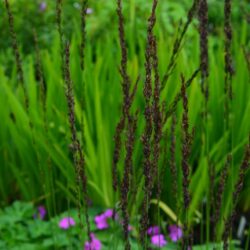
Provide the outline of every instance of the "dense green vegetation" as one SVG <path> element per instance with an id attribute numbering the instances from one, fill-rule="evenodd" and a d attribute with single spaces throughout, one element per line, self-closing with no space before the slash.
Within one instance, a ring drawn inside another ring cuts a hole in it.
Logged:
<path id="1" fill-rule="evenodd" d="M 0 67 L 0 115 L 1 119 L 0 138 L 0 206 L 6 206 L 17 200 L 29 201 L 36 206 L 43 203 L 48 210 L 50 221 L 41 221 L 45 231 L 60 213 L 70 211 L 78 206 L 77 188 L 67 104 L 62 56 L 62 46 L 56 25 L 56 6 L 54 1 L 48 1 L 45 9 L 41 9 L 40 2 L 13 1 L 9 1 L 13 12 L 15 28 L 24 74 L 24 84 L 29 101 L 29 108 L 25 108 L 25 99 L 12 48 L 7 12 L 3 0 L 0 5 L 1 16 Z M 201 78 L 200 73 L 195 77 L 187 90 L 189 127 L 195 129 L 194 137 L 188 162 L 191 169 L 189 190 L 191 195 L 191 200 L 188 211 L 188 222 L 200 232 L 195 241 L 198 244 L 209 243 L 211 238 L 209 234 L 211 223 L 210 218 L 211 186 L 210 166 L 213 166 L 214 196 L 217 193 L 221 174 L 229 153 L 233 154 L 220 210 L 221 214 L 216 233 L 220 242 L 224 229 L 224 219 L 228 217 L 235 202 L 232 198 L 239 174 L 246 146 L 249 142 L 250 120 L 250 73 L 249 68 L 250 34 L 248 17 L 250 6 L 247 1 L 240 3 L 233 1 L 232 16 L 233 38 L 231 49 L 235 73 L 232 78 L 233 98 L 230 104 L 229 128 L 225 120 L 225 102 L 227 98 L 224 92 L 225 66 L 224 58 L 225 52 L 223 1 L 208 1 L 209 7 L 209 97 L 207 109 L 208 113 L 206 123 L 204 123 L 204 97 L 201 91 Z M 88 6 L 90 10 L 86 17 L 86 41 L 84 62 L 85 70 L 81 70 L 79 49 L 81 42 L 80 1 L 64 0 L 62 12 L 63 42 L 70 41 L 70 70 L 73 83 L 77 134 L 84 152 L 89 198 L 93 206 L 90 210 L 91 222 L 97 213 L 107 208 L 119 207 L 120 193 L 113 190 L 112 183 L 112 171 L 115 129 L 120 118 L 123 98 L 119 68 L 121 58 L 116 9 L 116 1 L 89 1 Z M 145 52 L 147 41 L 147 20 L 151 12 L 151 1 L 139 0 L 124 1 L 125 30 L 126 44 L 128 51 L 128 72 L 133 86 L 140 75 L 138 87 L 131 110 L 132 114 L 138 111 L 138 117 L 133 154 L 133 163 L 132 186 L 128 196 L 128 209 L 131 223 L 138 231 L 144 193 L 144 183 L 143 166 L 144 162 L 143 145 L 141 138 L 146 125 L 144 116 L 145 102 L 143 92 L 145 77 Z M 183 104 L 179 101 L 176 108 L 176 142 L 175 159 L 177 175 L 177 203 L 173 191 L 173 177 L 171 173 L 171 154 L 170 150 L 172 114 L 162 128 L 161 152 L 158 165 L 162 190 L 160 198 L 161 207 L 157 200 L 157 181 L 154 186 L 150 214 L 150 224 L 160 225 L 163 229 L 167 223 L 175 223 L 177 217 L 184 223 L 182 160 L 183 131 L 182 126 Z M 187 12 L 192 3 L 188 1 L 159 1 L 156 14 L 156 25 L 153 33 L 157 36 L 160 80 L 166 74 L 174 45 L 187 19 Z M 198 21 L 195 16 L 185 35 L 175 61 L 175 65 L 168 80 L 161 93 L 160 102 L 166 105 L 166 113 L 181 89 L 181 74 L 187 81 L 200 66 L 200 55 Z M 244 181 L 244 185 L 237 204 L 237 209 L 240 214 L 250 212 L 250 179 L 247 171 Z M 126 152 L 124 144 L 118 166 L 119 179 L 122 181 Z M 28 218 L 28 227 L 35 226 L 36 222 L 32 222 L 32 215 L 35 209 L 30 207 Z M 54 237 L 70 237 L 71 233 L 57 233 L 58 228 L 52 230 Z M 74 241 L 58 248 L 77 244 L 68 249 L 77 249 L 83 243 Z M 38 69 L 40 62 L 46 90 L 42 89 L 41 74 Z M 138 232 L 133 235 L 132 244 L 137 244 Z M 127 134 L 125 130 L 122 134 L 122 141 L 126 141 Z M 34 41 L 34 29 L 37 34 L 37 45 Z M 73 236 L 77 237 L 79 229 L 74 229 Z M 108 234 L 115 238 L 114 228 Z M 122 239 L 122 228 L 120 234 L 118 238 Z M 166 249 L 172 249 L 171 243 Z M 24 242 L 28 243 L 27 234 Z M 37 234 L 34 239 L 41 237 Z M 249 240 L 250 235 L 245 236 Z M 131 249 L 137 249 L 137 245 Z"/>

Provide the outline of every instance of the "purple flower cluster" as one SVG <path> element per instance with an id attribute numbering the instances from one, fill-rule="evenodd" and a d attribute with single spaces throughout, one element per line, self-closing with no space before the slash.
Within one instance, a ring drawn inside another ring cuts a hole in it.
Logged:
<path id="1" fill-rule="evenodd" d="M 91 236 L 91 240 L 86 242 L 84 246 L 84 250 L 101 250 L 102 246 L 101 242 L 97 239 L 93 233 L 91 233 L 90 238 Z"/>
<path id="2" fill-rule="evenodd" d="M 169 228 L 169 236 L 173 242 L 177 242 L 178 240 L 182 238 L 183 233 L 181 228 L 176 225 L 170 225 Z"/>
<path id="3" fill-rule="evenodd" d="M 75 222 L 73 218 L 71 217 L 66 217 L 62 218 L 59 222 L 59 224 L 58 224 L 60 228 L 65 230 L 66 229 L 71 228 L 69 227 L 75 226 L 76 223 Z"/>
<path id="4" fill-rule="evenodd" d="M 99 230 L 107 229 L 109 227 L 108 220 L 110 218 L 112 218 L 113 214 L 113 210 L 111 209 L 106 210 L 104 213 L 103 213 L 99 215 L 98 214 L 95 218 L 95 222 L 96 226 Z"/>
<path id="5" fill-rule="evenodd" d="M 158 247 L 163 247 L 167 244 L 167 240 L 165 238 L 163 234 L 161 234 L 160 229 L 158 226 L 152 226 L 148 228 L 147 232 L 150 237 L 151 237 L 151 241 L 152 245 L 154 245 Z M 169 229 L 169 238 L 170 238 L 172 242 L 176 242 L 180 239 L 182 238 L 183 234 L 182 230 L 179 226 L 175 225 L 170 225 L 168 229 Z"/>
<path id="6" fill-rule="evenodd" d="M 159 226 L 152 226 L 148 228 L 147 233 L 151 238 L 151 241 L 152 245 L 159 247 L 164 247 L 167 243 L 167 241 L 164 236 L 161 232 Z M 97 229 L 102 230 L 109 228 L 108 219 L 112 219 L 114 211 L 112 209 L 108 209 L 103 213 L 101 214 L 96 216 L 94 220 L 96 225 Z M 85 242 L 84 249 L 85 250 L 101 250 L 102 246 L 101 242 L 96 237 L 92 232 L 90 236 L 90 241 Z M 181 239 L 183 235 L 183 231 L 182 230 L 179 226 L 175 225 L 171 225 L 168 227 L 169 231 L 169 238 L 170 238 L 172 242 L 176 242 L 180 239 Z M 61 229 L 66 230 L 76 225 L 76 224 L 75 220 L 71 217 L 64 217 L 59 221 L 58 225 Z M 43 220 L 46 216 L 47 212 L 44 206 L 40 206 L 39 205 L 37 209 L 39 213 L 34 215 L 34 219 L 38 217 Z M 115 214 L 115 219 L 121 223 L 122 223 L 119 218 L 117 214 Z M 129 224 L 128 229 L 130 231 L 132 230 L 132 226 L 130 225 Z"/>
<path id="7" fill-rule="evenodd" d="M 42 205 L 41 205 L 37 207 L 37 212 L 39 213 L 34 214 L 33 218 L 34 216 L 35 220 L 37 218 L 41 218 L 39 219 L 44 220 L 47 213 L 46 208 Z"/>
<path id="8" fill-rule="evenodd" d="M 164 247 L 167 243 L 167 242 L 163 234 L 160 234 L 160 228 L 157 226 L 151 226 L 153 227 L 149 227 L 147 231 L 148 235 L 152 236 L 151 237 L 151 241 L 152 245 L 154 245 L 158 247 Z"/>

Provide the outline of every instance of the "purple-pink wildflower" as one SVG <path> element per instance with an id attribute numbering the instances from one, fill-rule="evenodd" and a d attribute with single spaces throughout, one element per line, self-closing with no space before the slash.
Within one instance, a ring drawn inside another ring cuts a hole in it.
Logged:
<path id="1" fill-rule="evenodd" d="M 73 218 L 71 217 L 66 217 L 62 218 L 59 222 L 59 224 L 58 224 L 60 228 L 65 229 L 67 229 L 73 226 L 75 226 L 75 222 Z"/>
<path id="2" fill-rule="evenodd" d="M 40 205 L 42 206 L 38 206 L 38 213 L 41 220 L 43 220 L 45 217 L 47 212 L 44 206 Z"/>
<path id="3" fill-rule="evenodd" d="M 89 242 L 90 241 L 85 242 L 84 249 L 85 250 L 101 250 L 102 246 L 101 242 L 97 239 L 93 233 L 91 233 L 90 238 L 91 236 L 91 241 Z"/>
<path id="4" fill-rule="evenodd" d="M 112 218 L 113 214 L 113 210 L 112 209 L 108 209 L 103 213 L 106 218 Z"/>
<path id="5" fill-rule="evenodd" d="M 182 238 L 183 233 L 181 228 L 179 226 L 175 225 L 170 225 L 169 228 L 169 236 L 173 242 L 175 242 L 179 240 L 181 238 Z"/>
<path id="6" fill-rule="evenodd" d="M 87 8 L 86 10 L 86 14 L 92 14 L 93 13 L 93 9 L 91 8 Z"/>
<path id="7" fill-rule="evenodd" d="M 106 229 L 110 226 L 108 225 L 107 220 L 107 216 L 106 218 L 104 214 L 102 214 L 97 216 L 96 216 L 94 220 L 95 220 L 96 227 L 101 230 Z"/>
<path id="8" fill-rule="evenodd" d="M 159 247 L 164 247 L 167 243 L 166 239 L 165 239 L 164 235 L 160 234 L 156 235 L 155 235 L 151 237 L 151 243 L 156 246 Z"/>
<path id="9" fill-rule="evenodd" d="M 40 3 L 39 5 L 39 9 L 42 13 L 43 12 L 45 11 L 47 7 L 47 3 L 44 1 Z"/>
<path id="10" fill-rule="evenodd" d="M 154 236 L 152 235 L 158 235 L 160 233 L 160 229 L 159 226 L 152 226 L 150 227 L 149 227 L 147 231 L 148 235 Z"/>
<path id="11" fill-rule="evenodd" d="M 106 229 L 109 227 L 108 221 L 107 221 L 110 217 L 111 219 L 113 215 L 113 211 L 112 209 L 108 209 L 103 213 L 101 214 L 96 216 L 94 220 L 97 228 L 101 230 Z"/>

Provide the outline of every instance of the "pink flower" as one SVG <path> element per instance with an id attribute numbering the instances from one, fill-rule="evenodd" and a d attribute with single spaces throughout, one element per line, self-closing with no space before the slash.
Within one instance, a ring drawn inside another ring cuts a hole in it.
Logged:
<path id="1" fill-rule="evenodd" d="M 47 212 L 46 211 L 45 207 L 43 206 L 39 206 L 38 208 L 38 212 L 41 220 L 43 220 L 45 217 Z"/>
<path id="2" fill-rule="evenodd" d="M 102 214 L 97 216 L 96 216 L 94 220 L 95 220 L 96 227 L 101 230 L 108 228 L 109 226 L 107 222 L 107 219 L 104 214 Z"/>
<path id="3" fill-rule="evenodd" d="M 89 242 L 90 241 L 85 242 L 84 249 L 85 250 L 101 250 L 102 246 L 101 242 L 96 238 L 95 237 L 95 236 L 92 232 L 90 236 L 91 237 L 91 241 Z"/>
<path id="4" fill-rule="evenodd" d="M 183 233 L 181 228 L 176 225 L 170 225 L 169 228 L 170 233 L 169 236 L 173 242 L 177 242 L 180 238 L 182 238 Z"/>
<path id="5" fill-rule="evenodd" d="M 86 10 L 86 14 L 92 14 L 93 13 L 93 9 L 91 8 L 87 8 Z"/>
<path id="6" fill-rule="evenodd" d="M 108 209 L 103 213 L 106 218 L 112 218 L 113 214 L 113 210 L 112 209 Z"/>
<path id="7" fill-rule="evenodd" d="M 73 218 L 71 217 L 66 217 L 62 219 L 61 219 L 59 223 L 59 227 L 63 229 L 67 229 L 72 226 L 75 226 L 75 222 Z"/>
<path id="8" fill-rule="evenodd" d="M 153 226 L 149 227 L 147 231 L 148 235 L 156 235 L 160 233 L 160 228 L 157 226 Z"/>
<path id="9" fill-rule="evenodd" d="M 45 11 L 47 7 L 47 3 L 44 1 L 40 3 L 39 5 L 39 9 L 42 13 L 43 12 Z"/>
<path id="10" fill-rule="evenodd" d="M 94 220 L 97 228 L 101 230 L 106 229 L 109 227 L 108 221 L 107 221 L 110 217 L 111 219 L 113 215 L 113 211 L 112 209 L 108 209 L 103 213 L 101 214 L 96 216 Z"/>
<path id="11" fill-rule="evenodd" d="M 167 243 L 167 242 L 164 237 L 164 235 L 160 234 L 156 235 L 155 235 L 151 237 L 151 243 L 156 246 L 159 247 L 164 247 Z"/>

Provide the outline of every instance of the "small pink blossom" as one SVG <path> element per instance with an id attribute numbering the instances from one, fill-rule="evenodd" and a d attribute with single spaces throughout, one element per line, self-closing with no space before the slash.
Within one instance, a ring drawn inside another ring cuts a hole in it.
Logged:
<path id="1" fill-rule="evenodd" d="M 92 14 L 93 13 L 93 9 L 91 8 L 87 8 L 86 10 L 86 14 Z"/>
<path id="2" fill-rule="evenodd" d="M 38 208 L 38 212 L 41 220 L 43 220 L 45 217 L 47 212 L 44 206 L 39 206 Z"/>
<path id="3" fill-rule="evenodd" d="M 43 12 L 45 11 L 47 7 L 47 3 L 44 1 L 40 3 L 39 5 L 39 9 L 42 13 Z"/>
<path id="4" fill-rule="evenodd" d="M 106 218 L 112 218 L 113 214 L 113 210 L 112 209 L 108 209 L 103 213 Z"/>
<path id="5" fill-rule="evenodd" d="M 108 209 L 103 213 L 101 214 L 96 216 L 94 220 L 97 228 L 101 230 L 106 229 L 109 227 L 108 220 L 110 217 L 111 219 L 113 215 L 113 211 L 112 209 Z"/>
<path id="6" fill-rule="evenodd" d="M 71 217 L 66 217 L 62 219 L 61 219 L 59 223 L 59 227 L 63 229 L 67 229 L 73 226 L 75 226 L 75 222 L 73 218 Z"/>
<path id="7" fill-rule="evenodd" d="M 156 235 L 155 235 L 151 237 L 151 243 L 156 246 L 159 247 L 164 247 L 167 243 L 166 238 L 165 240 L 164 235 L 160 234 Z"/>
<path id="8" fill-rule="evenodd" d="M 97 239 L 93 233 L 91 233 L 90 238 L 91 236 L 91 241 L 89 241 L 85 242 L 84 249 L 85 250 L 101 250 L 102 246 L 101 242 Z"/>
<path id="9" fill-rule="evenodd" d="M 157 226 L 153 226 L 149 227 L 147 231 L 148 235 L 158 235 L 160 232 L 160 228 Z"/>
<path id="10" fill-rule="evenodd" d="M 177 242 L 180 238 L 182 238 L 183 233 L 181 228 L 176 225 L 170 225 L 169 228 L 169 232 L 170 232 L 169 236 L 173 242 Z"/>
<path id="11" fill-rule="evenodd" d="M 96 227 L 101 230 L 106 229 L 110 226 L 108 225 L 107 220 L 107 216 L 106 218 L 104 214 L 102 214 L 97 216 L 96 216 L 94 220 L 95 220 Z"/>

